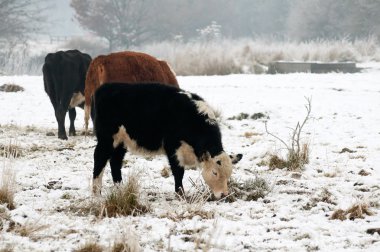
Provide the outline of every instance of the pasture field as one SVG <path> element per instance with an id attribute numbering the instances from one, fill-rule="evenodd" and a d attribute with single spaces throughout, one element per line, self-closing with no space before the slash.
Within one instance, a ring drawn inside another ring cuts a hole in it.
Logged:
<path id="1" fill-rule="evenodd" d="M 79 135 L 64 141 L 57 139 L 57 127 L 52 106 L 43 88 L 42 76 L 0 76 L 0 84 L 13 83 L 24 87 L 24 92 L 0 92 L 0 189 L 7 185 L 14 202 L 14 210 L 5 204 L 0 204 L 0 251 L 75 251 L 87 244 L 96 244 L 99 251 L 120 251 L 115 244 L 127 244 L 132 251 L 340 251 L 380 251 L 380 234 L 372 230 L 380 228 L 380 70 L 379 64 L 370 64 L 363 72 L 354 74 L 310 74 L 199 76 L 178 77 L 181 88 L 200 95 L 222 114 L 221 125 L 224 146 L 227 152 L 244 154 L 243 158 L 235 167 L 232 177 L 235 181 L 259 178 L 266 182 L 270 191 L 256 201 L 248 201 L 238 197 L 232 202 L 203 201 L 187 202 L 174 196 L 174 178 L 161 175 L 163 168 L 169 165 L 164 157 L 145 157 L 126 154 L 122 171 L 124 180 L 136 173 L 139 179 L 141 201 L 149 207 L 150 211 L 133 216 L 101 217 L 99 213 L 104 197 L 113 186 L 109 166 L 106 167 L 103 188 L 104 194 L 99 198 L 92 197 L 91 192 L 93 153 L 96 142 L 95 137 L 82 135 L 84 110 L 77 109 L 76 129 Z M 272 154 L 286 156 L 286 150 L 281 142 L 266 132 L 264 120 L 269 132 L 288 142 L 294 127 L 305 118 L 306 97 L 311 99 L 311 115 L 302 132 L 300 141 L 309 145 L 309 162 L 302 170 L 270 169 L 267 162 Z M 183 185 L 190 195 L 194 187 L 192 182 L 201 183 L 200 170 L 186 170 Z M 262 112 L 262 119 L 251 116 Z M 65 123 L 68 130 L 68 115 Z M 339 219 L 334 219 L 340 212 Z"/>

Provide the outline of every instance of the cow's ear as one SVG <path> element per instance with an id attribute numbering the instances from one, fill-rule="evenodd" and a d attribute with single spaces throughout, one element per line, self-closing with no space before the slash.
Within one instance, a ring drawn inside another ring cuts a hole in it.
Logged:
<path id="1" fill-rule="evenodd" d="M 237 163 L 242 159 L 243 155 L 241 154 L 232 154 L 234 155 L 229 155 L 231 159 L 232 163 L 232 164 L 236 164 Z"/>
<path id="2" fill-rule="evenodd" d="M 210 160 L 211 156 L 209 152 L 206 152 L 202 154 L 200 158 L 200 161 L 203 162 Z"/>

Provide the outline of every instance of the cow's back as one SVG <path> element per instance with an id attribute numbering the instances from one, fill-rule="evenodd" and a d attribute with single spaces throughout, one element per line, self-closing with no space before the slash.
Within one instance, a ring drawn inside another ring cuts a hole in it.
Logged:
<path id="1" fill-rule="evenodd" d="M 87 129 L 89 119 L 91 98 L 98 87 L 105 83 L 128 83 L 130 84 L 142 82 L 146 83 L 149 82 L 170 85 L 179 88 L 176 78 L 173 72 L 165 61 L 159 61 L 154 57 L 144 53 L 138 52 L 125 51 L 123 52 L 112 53 L 108 55 L 101 55 L 92 60 L 87 73 L 85 84 L 85 124 Z"/>

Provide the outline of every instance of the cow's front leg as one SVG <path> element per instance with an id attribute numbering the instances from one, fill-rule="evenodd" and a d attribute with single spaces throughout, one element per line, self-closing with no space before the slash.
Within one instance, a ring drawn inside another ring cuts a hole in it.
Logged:
<path id="1" fill-rule="evenodd" d="M 112 142 L 107 141 L 103 141 L 100 139 L 98 139 L 98 143 L 95 149 L 94 154 L 94 161 L 93 182 L 93 194 L 96 195 L 100 195 L 102 184 L 102 176 L 107 162 L 111 155 L 112 149 Z"/>
<path id="2" fill-rule="evenodd" d="M 174 153 L 170 155 L 168 153 L 168 160 L 174 177 L 175 185 L 175 192 L 179 195 L 184 195 L 184 190 L 182 182 L 184 174 L 184 169 L 183 167 L 179 165 L 179 163 L 175 154 Z"/>
<path id="3" fill-rule="evenodd" d="M 58 138 L 65 140 L 67 140 L 68 139 L 66 133 L 65 126 L 65 122 L 66 110 L 64 109 L 57 109 L 55 112 L 56 119 L 58 124 Z"/>
<path id="4" fill-rule="evenodd" d="M 75 108 L 71 108 L 70 110 L 69 108 L 69 117 L 70 121 L 69 136 L 74 136 L 76 135 L 74 123 L 76 116 L 76 112 Z"/>
<path id="5" fill-rule="evenodd" d="M 113 150 L 110 161 L 111 171 L 113 182 L 116 184 L 120 183 L 122 180 L 122 176 L 121 171 L 123 159 L 125 155 L 126 151 L 126 150 L 121 143 L 120 145 Z"/>

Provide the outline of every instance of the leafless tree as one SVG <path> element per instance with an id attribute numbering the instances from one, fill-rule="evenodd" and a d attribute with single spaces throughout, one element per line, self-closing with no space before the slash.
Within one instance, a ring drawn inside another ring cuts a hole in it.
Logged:
<path id="1" fill-rule="evenodd" d="M 153 16 L 152 14 L 154 1 L 150 0 L 71 0 L 71 7 L 73 7 L 76 13 L 75 16 L 81 26 L 97 35 L 97 36 L 105 38 L 109 43 L 109 50 L 111 51 L 119 47 L 128 47 L 131 45 L 140 43 L 145 40 L 149 39 L 152 34 L 152 20 Z"/>
<path id="2" fill-rule="evenodd" d="M 45 18 L 40 4 L 46 0 L 0 0 L 0 15 L 1 19 L 0 24 L 0 40 L 24 40 L 32 35 L 37 33 L 41 31 L 44 25 Z"/>

